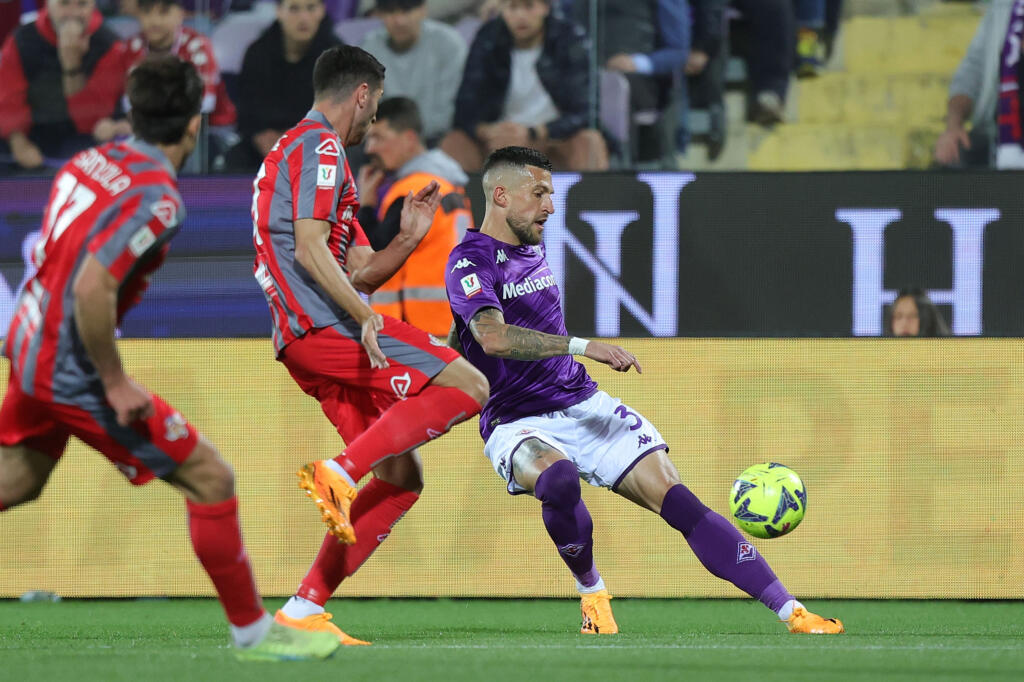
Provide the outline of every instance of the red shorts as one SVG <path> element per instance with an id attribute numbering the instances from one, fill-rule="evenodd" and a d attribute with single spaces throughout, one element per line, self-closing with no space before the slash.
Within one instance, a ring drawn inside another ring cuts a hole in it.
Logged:
<path id="1" fill-rule="evenodd" d="M 174 408 L 153 394 L 154 416 L 125 427 L 118 425 L 114 411 L 102 400 L 93 410 L 74 405 L 43 401 L 24 393 L 12 372 L 0 411 L 0 446 L 24 446 L 58 460 L 64 453 L 69 437 L 73 435 L 103 454 L 135 485 L 141 485 L 157 477 L 166 477 L 188 458 L 198 444 L 198 433 Z"/>
<path id="2" fill-rule="evenodd" d="M 387 369 L 371 369 L 368 355 L 359 340 L 347 336 L 344 328 L 334 327 L 315 329 L 289 344 L 279 357 L 303 391 L 318 400 L 326 416 L 334 424 L 345 443 L 349 444 L 375 422 L 381 414 L 398 401 L 417 394 L 445 367 L 459 357 L 459 353 L 445 345 L 429 334 L 404 322 L 384 315 L 384 327 L 378 334 L 378 342 L 389 363 Z"/>

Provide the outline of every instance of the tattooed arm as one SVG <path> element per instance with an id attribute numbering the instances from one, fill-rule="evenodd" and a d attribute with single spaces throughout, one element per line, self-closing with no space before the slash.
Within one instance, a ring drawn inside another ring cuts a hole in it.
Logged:
<path id="1" fill-rule="evenodd" d="M 453 322 L 449 331 L 446 342 L 449 347 L 457 351 L 461 355 L 465 355 L 457 332 L 455 323 Z"/>
<path id="2" fill-rule="evenodd" d="M 570 354 L 569 346 L 570 338 L 566 336 L 554 335 L 505 323 L 502 312 L 495 308 L 483 308 L 475 314 L 470 322 L 469 327 L 475 339 L 487 355 L 501 358 L 525 361 L 533 361 Z M 596 341 L 588 341 L 583 355 L 608 365 L 617 371 L 624 372 L 634 365 L 638 372 L 642 370 L 635 356 L 619 347 Z"/>

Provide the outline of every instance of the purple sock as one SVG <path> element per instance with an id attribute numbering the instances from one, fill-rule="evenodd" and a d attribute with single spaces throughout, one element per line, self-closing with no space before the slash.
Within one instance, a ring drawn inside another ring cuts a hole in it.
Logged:
<path id="1" fill-rule="evenodd" d="M 662 503 L 661 515 L 669 525 L 681 532 L 695 554 L 707 570 L 716 576 L 732 583 L 776 612 L 792 597 L 751 542 L 745 539 L 729 521 L 707 507 L 684 485 L 678 484 L 667 492 Z"/>
<path id="2" fill-rule="evenodd" d="M 591 587 L 599 582 L 600 576 L 593 561 L 593 524 L 590 514 L 581 498 L 579 478 L 575 465 L 571 461 L 562 459 L 556 462 L 539 475 L 535 485 L 534 496 L 542 502 L 542 518 L 549 535 L 555 544 L 563 560 L 578 581 L 585 587 Z"/>

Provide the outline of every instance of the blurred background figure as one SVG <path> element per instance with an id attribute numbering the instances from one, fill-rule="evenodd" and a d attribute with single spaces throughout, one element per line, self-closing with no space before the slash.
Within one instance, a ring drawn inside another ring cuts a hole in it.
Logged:
<path id="1" fill-rule="evenodd" d="M 608 155 L 605 141 L 599 131 L 589 127 L 593 104 L 590 64 L 590 43 L 581 27 L 551 15 L 550 0 L 500 0 L 501 15 L 482 25 L 472 43 L 455 104 L 454 128 L 444 139 L 440 146 L 469 172 L 478 172 L 487 153 L 501 147 L 515 145 L 536 148 L 549 156 L 557 169 L 582 171 L 608 169 Z"/>
<path id="2" fill-rule="evenodd" d="M 254 174 L 277 139 L 309 110 L 313 101 L 312 73 L 316 60 L 325 49 L 342 43 L 334 33 L 322 0 L 278 0 L 276 19 L 246 51 L 238 81 L 238 130 L 241 140 L 228 154 L 227 167 L 234 172 Z"/>
<path id="3" fill-rule="evenodd" d="M 33 22 L 19 27 L 9 35 L 0 53 L 0 136 L 6 143 L 0 154 L 18 169 L 39 169 L 47 159 L 65 159 L 97 142 L 111 139 L 116 132 L 107 122 L 115 113 L 124 89 L 124 46 L 115 34 L 105 26 L 94 0 L 49 0 Z"/>
<path id="4" fill-rule="evenodd" d="M 899 291 L 892 305 L 887 309 L 883 336 L 900 337 L 946 337 L 951 336 L 950 328 L 936 306 L 921 288 L 911 287 Z"/>
<path id="5" fill-rule="evenodd" d="M 400 319 L 441 338 L 447 337 L 452 321 L 445 285 L 445 266 L 450 252 L 474 222 L 464 190 L 469 178 L 456 161 L 439 149 L 427 150 L 422 139 L 422 122 L 416 102 L 406 97 L 383 99 L 378 108 L 376 118 L 366 137 L 365 150 L 369 160 L 360 170 L 357 183 L 361 202 L 358 218 L 374 250 L 383 250 L 399 232 L 402 211 L 409 191 L 415 193 L 434 180 L 440 185 L 442 200 L 429 232 L 394 276 L 370 295 L 370 303 L 376 312 Z"/>
<path id="6" fill-rule="evenodd" d="M 423 123 L 422 135 L 429 145 L 437 142 L 451 128 L 456 94 L 459 87 L 467 52 L 466 42 L 454 28 L 427 17 L 427 0 L 377 0 L 376 13 L 384 25 L 369 33 L 361 46 L 376 57 L 386 68 L 385 97 L 409 97 L 417 104 Z"/>
<path id="7" fill-rule="evenodd" d="M 1024 36 L 1024 4 L 1015 0 L 992 0 L 982 19 L 962 61 L 954 74 L 949 90 L 945 129 L 936 142 L 934 155 L 937 163 L 944 166 L 987 166 L 994 154 L 995 166 L 1001 169 L 1024 168 L 1020 98 L 1021 60 L 1021 41 Z M 969 133 L 966 126 L 969 120 L 971 127 Z"/>

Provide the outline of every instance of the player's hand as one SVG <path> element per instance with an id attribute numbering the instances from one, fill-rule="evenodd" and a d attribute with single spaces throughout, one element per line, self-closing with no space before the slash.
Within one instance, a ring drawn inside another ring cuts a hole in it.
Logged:
<path id="1" fill-rule="evenodd" d="M 968 134 L 964 128 L 954 128 L 952 129 L 946 129 L 939 137 L 936 143 L 935 154 L 935 158 L 937 162 L 943 165 L 952 165 L 960 161 L 960 148 L 969 149 L 971 147 Z"/>
<path id="2" fill-rule="evenodd" d="M 92 132 L 94 139 L 98 142 L 106 142 L 111 140 L 117 135 L 117 125 L 114 120 L 108 117 L 104 117 L 97 122 Z"/>
<path id="3" fill-rule="evenodd" d="M 379 346 L 377 336 L 379 331 L 383 329 L 384 324 L 383 317 L 379 314 L 373 312 L 362 324 L 361 342 L 369 357 L 372 369 L 383 369 L 389 367 L 389 363 Z"/>
<path id="4" fill-rule="evenodd" d="M 106 397 L 108 402 L 115 411 L 118 424 L 122 426 L 128 426 L 136 421 L 146 419 L 154 415 L 154 408 L 151 396 L 143 387 L 125 375 L 122 380 L 106 388 Z"/>
<path id="5" fill-rule="evenodd" d="M 441 200 L 439 183 L 432 181 L 414 195 L 411 191 L 406 197 L 401 211 L 400 226 L 400 232 L 417 243 L 422 240 L 429 230 L 433 222 L 434 216 Z"/>
<path id="6" fill-rule="evenodd" d="M 357 179 L 358 194 L 361 206 L 366 207 L 375 207 L 377 204 L 377 192 L 381 183 L 385 176 L 385 171 L 370 163 L 366 163 L 360 168 Z"/>
<path id="7" fill-rule="evenodd" d="M 631 367 L 635 367 L 638 373 L 642 373 L 642 367 L 635 356 L 621 347 L 592 340 L 587 345 L 584 356 L 603 363 L 620 372 L 628 372 Z"/>

